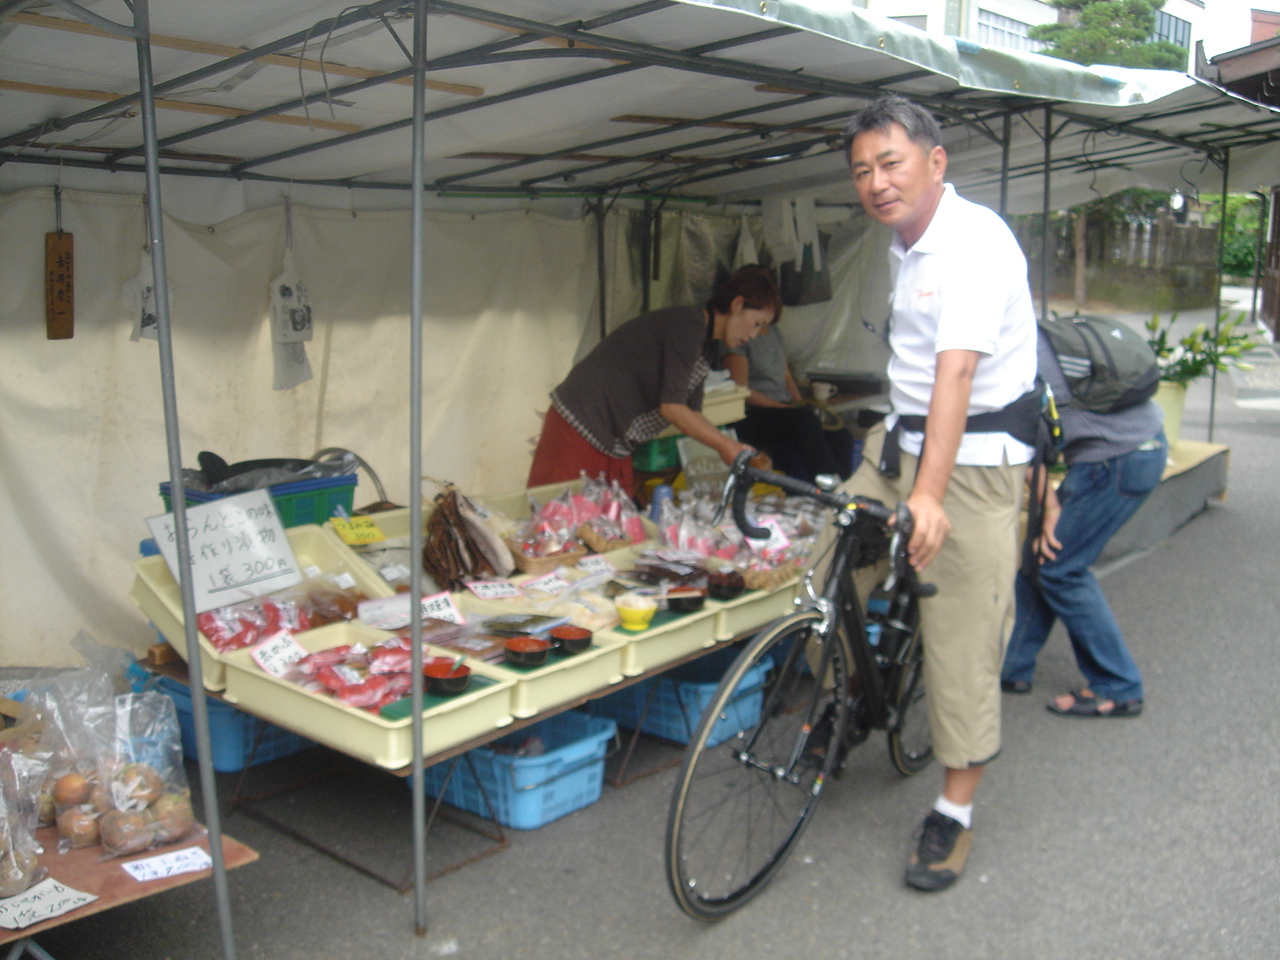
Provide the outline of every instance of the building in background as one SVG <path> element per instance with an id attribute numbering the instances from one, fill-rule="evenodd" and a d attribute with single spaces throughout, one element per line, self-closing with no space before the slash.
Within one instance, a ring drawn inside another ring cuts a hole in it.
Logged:
<path id="1" fill-rule="evenodd" d="M 1236 94 L 1280 109 L 1280 12 L 1252 9 L 1251 14 L 1251 44 L 1210 57 L 1206 56 L 1202 44 L 1196 44 L 1195 74 L 1216 83 Z M 1272 182 L 1259 184 L 1256 193 L 1264 205 L 1260 242 L 1262 252 L 1257 280 L 1261 291 L 1258 315 L 1271 331 L 1274 339 L 1280 339 L 1280 187 L 1273 177 Z"/>
<path id="2" fill-rule="evenodd" d="M 1058 21 L 1059 11 L 1050 4 L 1039 0 L 860 0 L 854 0 L 870 12 L 929 33 L 962 37 L 988 47 L 1035 52 L 1043 46 L 1028 37 L 1029 27 Z M 1207 0 L 1166 0 L 1164 7 L 1157 12 L 1152 39 L 1169 41 L 1191 52 L 1196 41 L 1202 39 Z"/>
<path id="3" fill-rule="evenodd" d="M 1280 11 L 1272 11 L 1251 9 L 1251 24 L 1250 45 L 1257 44 L 1280 37 Z"/>

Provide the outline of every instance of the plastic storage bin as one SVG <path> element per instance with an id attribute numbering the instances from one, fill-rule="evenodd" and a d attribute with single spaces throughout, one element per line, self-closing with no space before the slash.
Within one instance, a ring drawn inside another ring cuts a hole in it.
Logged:
<path id="1" fill-rule="evenodd" d="M 663 675 L 643 681 L 588 703 L 584 709 L 589 713 L 614 719 L 619 725 L 678 743 L 688 743 L 692 737 L 723 676 L 739 652 L 736 648 L 729 648 L 675 668 Z M 773 661 L 767 658 L 746 674 L 725 712 L 712 730 L 707 745 L 714 746 L 753 726 L 758 720 L 762 706 L 764 681 Z M 644 713 L 647 700 L 648 712 Z"/>
<path id="2" fill-rule="evenodd" d="M 215 771 L 225 773 L 242 771 L 252 758 L 253 765 L 293 754 L 314 745 L 310 740 L 267 722 L 259 720 L 225 703 L 206 697 L 210 738 L 212 764 Z M 174 701 L 179 723 L 184 755 L 193 760 L 198 758 L 191 692 L 188 686 L 163 676 L 153 676 L 134 666 L 129 672 L 129 678 L 136 691 L 148 684 Z"/>
<path id="3" fill-rule="evenodd" d="M 616 735 L 616 724 L 612 720 L 569 710 L 496 741 L 492 746 L 474 748 L 455 764 L 444 762 L 424 770 L 425 791 L 456 807 L 516 829 L 532 830 L 598 801 L 602 792 L 604 764 L 608 742 Z M 542 740 L 544 751 L 540 756 L 522 756 L 501 752 L 501 747 L 517 748 L 534 735 Z"/>
<path id="4" fill-rule="evenodd" d="M 339 506 L 349 515 L 353 509 L 354 493 L 359 478 L 356 474 L 306 480 L 276 485 L 268 488 L 284 528 L 308 524 L 323 524 L 334 515 Z M 202 492 L 186 489 L 186 501 L 189 506 L 208 502 L 232 495 Z M 171 484 L 166 480 L 159 485 L 166 512 L 172 510 Z"/>
<path id="5" fill-rule="evenodd" d="M 633 469 L 645 472 L 656 472 L 681 466 L 676 435 L 655 439 L 639 445 L 632 453 Z"/>

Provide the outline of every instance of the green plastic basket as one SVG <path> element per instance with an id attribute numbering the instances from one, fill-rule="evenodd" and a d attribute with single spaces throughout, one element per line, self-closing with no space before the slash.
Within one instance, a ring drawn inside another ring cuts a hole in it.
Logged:
<path id="1" fill-rule="evenodd" d="M 350 474 L 334 477 L 312 479 L 277 485 L 268 489 L 277 509 L 283 527 L 287 528 L 309 524 L 322 524 L 334 516 L 339 506 L 349 515 L 353 508 L 354 494 L 358 479 L 357 475 Z M 230 495 L 201 492 L 187 489 L 186 502 L 188 506 L 209 502 Z M 162 482 L 160 491 L 167 513 L 172 507 L 169 482 Z"/>
<path id="2" fill-rule="evenodd" d="M 640 471 L 655 472 L 669 469 L 680 466 L 679 450 L 677 445 L 678 437 L 671 436 L 652 440 L 638 446 L 632 455 L 633 468 Z"/>

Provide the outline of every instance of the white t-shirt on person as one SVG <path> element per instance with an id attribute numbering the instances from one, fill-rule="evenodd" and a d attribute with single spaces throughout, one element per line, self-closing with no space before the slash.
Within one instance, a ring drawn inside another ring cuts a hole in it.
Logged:
<path id="1" fill-rule="evenodd" d="M 889 366 L 890 396 L 895 414 L 927 415 L 934 384 L 937 353 L 952 348 L 982 353 L 975 370 L 968 415 L 999 410 L 1031 389 L 1036 377 L 1036 323 L 1024 256 L 1007 224 L 992 210 L 961 198 L 948 183 L 924 235 L 908 250 L 896 233 L 890 246 L 890 266 L 893 283 Z M 959 449 L 956 464 L 985 466 L 1028 463 L 1032 455 L 1031 448 L 1005 433 L 965 433 Z M 923 433 L 903 430 L 900 442 L 903 451 L 918 456 L 923 440 Z"/>

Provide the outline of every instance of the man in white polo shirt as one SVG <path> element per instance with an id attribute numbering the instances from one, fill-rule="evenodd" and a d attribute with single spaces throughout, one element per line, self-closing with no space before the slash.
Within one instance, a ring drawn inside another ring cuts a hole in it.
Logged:
<path id="1" fill-rule="evenodd" d="M 1036 409 L 1036 326 L 1024 257 L 1009 229 L 995 212 L 960 198 L 945 180 L 946 158 L 937 124 L 929 113 L 899 96 L 877 100 L 851 118 L 843 138 L 853 180 L 866 213 L 895 232 L 888 259 L 893 281 L 889 375 L 893 410 L 882 433 L 868 438 L 865 461 L 846 488 L 891 503 L 906 500 L 915 521 L 909 548 L 911 561 L 939 591 L 921 604 L 929 714 L 935 754 L 945 769 L 943 792 L 926 819 L 906 870 L 906 884 L 921 890 L 944 890 L 962 873 L 972 842 L 972 804 L 984 767 L 1000 749 L 1000 668 L 1014 616 L 1014 582 L 1018 561 L 1018 522 L 1025 470 L 1033 449 L 1007 431 L 1026 437 Z"/>

